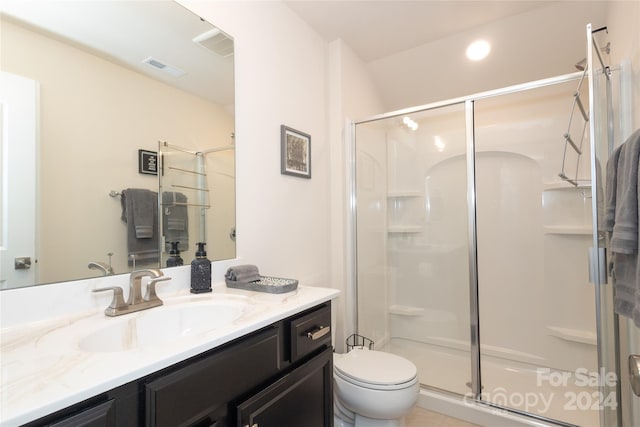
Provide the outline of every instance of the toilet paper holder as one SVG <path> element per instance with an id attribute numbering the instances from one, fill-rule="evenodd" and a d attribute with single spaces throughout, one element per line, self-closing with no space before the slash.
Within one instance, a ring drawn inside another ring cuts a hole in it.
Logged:
<path id="1" fill-rule="evenodd" d="M 356 334 L 351 334 L 345 341 L 347 348 L 347 352 L 355 348 L 367 348 L 372 351 L 374 347 L 374 341 L 366 337 Z"/>

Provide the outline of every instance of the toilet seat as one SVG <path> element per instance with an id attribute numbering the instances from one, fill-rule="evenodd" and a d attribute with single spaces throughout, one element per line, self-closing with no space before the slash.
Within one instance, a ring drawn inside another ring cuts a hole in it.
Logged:
<path id="1" fill-rule="evenodd" d="M 364 349 L 354 349 L 334 361 L 334 373 L 341 378 L 353 384 L 363 387 L 378 390 L 395 390 L 410 387 L 417 381 L 417 369 L 414 364 L 403 358 L 390 353 Z"/>

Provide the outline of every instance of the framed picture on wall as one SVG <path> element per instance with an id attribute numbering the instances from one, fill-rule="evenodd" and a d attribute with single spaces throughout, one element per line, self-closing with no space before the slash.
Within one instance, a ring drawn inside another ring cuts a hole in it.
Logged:
<path id="1" fill-rule="evenodd" d="M 158 156 L 157 152 L 140 149 L 138 151 L 138 158 L 139 172 L 140 174 L 157 175 L 158 171 Z"/>
<path id="2" fill-rule="evenodd" d="M 311 177 L 311 137 L 307 134 L 288 127 L 281 124 L 281 174 L 290 175 L 310 179 Z"/>

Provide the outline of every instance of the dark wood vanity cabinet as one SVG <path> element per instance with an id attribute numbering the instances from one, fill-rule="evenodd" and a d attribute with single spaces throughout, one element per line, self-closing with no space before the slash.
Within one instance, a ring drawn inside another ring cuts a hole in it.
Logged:
<path id="1" fill-rule="evenodd" d="M 86 427 L 246 427 L 333 427 L 332 351 L 330 327 L 331 321 L 330 301 L 302 312 L 214 349 L 29 424 L 27 426 Z"/>

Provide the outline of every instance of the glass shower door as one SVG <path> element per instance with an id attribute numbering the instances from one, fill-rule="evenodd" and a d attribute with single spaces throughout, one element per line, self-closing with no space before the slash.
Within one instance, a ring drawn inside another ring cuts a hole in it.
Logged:
<path id="1" fill-rule="evenodd" d="M 356 125 L 356 189 L 358 333 L 374 341 L 376 349 L 391 352 L 409 358 L 418 368 L 420 382 L 424 385 L 464 395 L 468 393 L 471 375 L 469 328 L 469 246 L 468 231 L 466 129 L 464 104 L 454 104 L 401 116 L 396 116 Z"/>
<path id="2" fill-rule="evenodd" d="M 589 250 L 593 245 L 594 225 L 590 143 L 587 117 L 582 117 L 574 97 L 576 91 L 586 106 L 589 88 L 578 81 L 569 81 L 476 101 L 475 107 L 478 273 L 479 308 L 480 312 L 482 399 L 496 405 L 546 418 L 583 426 L 599 426 L 602 402 L 600 398 L 598 344 L 595 286 L 590 280 Z M 567 123 L 573 104 L 579 118 Z M 571 146 L 564 135 L 569 135 L 576 147 Z"/>

